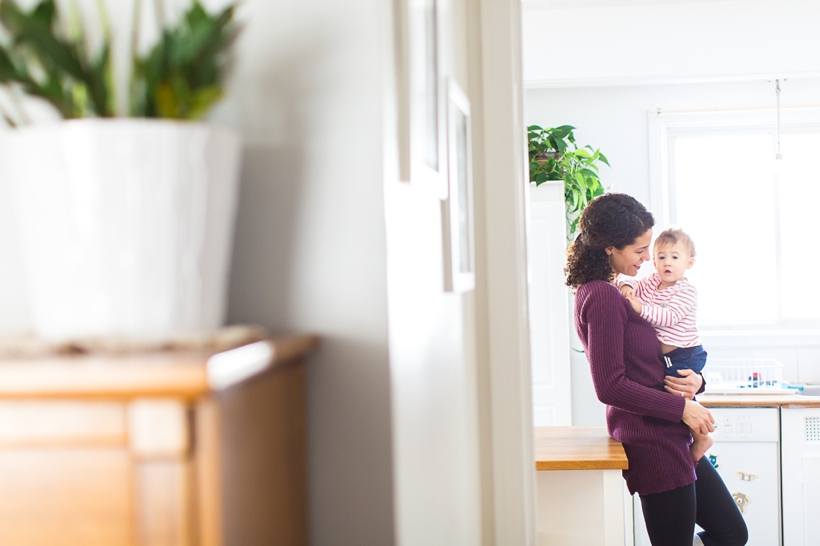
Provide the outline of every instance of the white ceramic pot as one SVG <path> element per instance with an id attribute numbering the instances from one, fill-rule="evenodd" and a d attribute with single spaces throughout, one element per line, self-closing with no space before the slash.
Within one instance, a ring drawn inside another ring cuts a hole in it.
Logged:
<path id="1" fill-rule="evenodd" d="M 237 198 L 241 148 L 240 138 L 235 131 L 205 123 L 126 119 L 87 119 L 27 127 L 3 133 L 6 163 L 3 170 L 12 190 L 30 297 L 30 319 L 34 333 L 53 340 L 103 335 L 148 339 L 211 331 L 224 323 L 227 284 Z"/>

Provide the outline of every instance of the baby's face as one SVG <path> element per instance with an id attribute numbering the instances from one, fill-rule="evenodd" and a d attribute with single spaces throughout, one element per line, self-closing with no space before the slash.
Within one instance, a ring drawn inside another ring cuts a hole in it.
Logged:
<path id="1" fill-rule="evenodd" d="M 694 258 L 689 253 L 683 244 L 678 242 L 672 245 L 667 244 L 656 248 L 654 254 L 653 261 L 656 271 L 664 283 L 673 283 L 684 278 L 686 270 L 692 267 L 694 263 Z"/>

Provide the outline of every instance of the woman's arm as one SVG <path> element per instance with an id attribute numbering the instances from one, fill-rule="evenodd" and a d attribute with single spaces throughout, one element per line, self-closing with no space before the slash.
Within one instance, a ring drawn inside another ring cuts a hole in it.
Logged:
<path id="1" fill-rule="evenodd" d="M 624 360 L 624 329 L 627 319 L 625 303 L 619 292 L 613 286 L 600 283 L 593 287 L 587 287 L 588 291 L 580 302 L 579 317 L 580 323 L 586 331 L 582 336 L 591 370 L 593 382 L 598 399 L 606 404 L 639 414 L 661 418 L 675 422 L 681 421 L 686 400 L 635 382 L 627 378 Z"/>

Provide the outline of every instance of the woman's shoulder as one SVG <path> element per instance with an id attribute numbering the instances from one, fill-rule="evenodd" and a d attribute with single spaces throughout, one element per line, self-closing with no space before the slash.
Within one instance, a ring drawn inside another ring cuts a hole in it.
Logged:
<path id="1" fill-rule="evenodd" d="M 578 287 L 578 291 L 575 294 L 575 300 L 580 303 L 596 301 L 618 301 L 623 300 L 621 293 L 613 284 L 606 281 L 590 281 Z"/>
<path id="2" fill-rule="evenodd" d="M 585 300 L 592 298 L 593 299 L 609 298 L 616 297 L 620 298 L 621 296 L 619 290 L 612 284 L 603 280 L 594 280 L 583 284 L 578 289 L 576 293 L 576 299 Z"/>
<path id="3" fill-rule="evenodd" d="M 614 285 L 606 281 L 600 280 L 593 280 L 582 285 L 577 289 L 575 300 L 576 312 L 582 321 L 592 314 L 598 316 L 625 317 L 627 312 L 626 307 L 630 305 Z"/>

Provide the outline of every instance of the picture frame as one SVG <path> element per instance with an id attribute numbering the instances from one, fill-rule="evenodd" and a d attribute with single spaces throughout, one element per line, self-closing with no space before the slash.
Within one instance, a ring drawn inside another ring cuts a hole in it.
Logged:
<path id="1" fill-rule="evenodd" d="M 470 105 L 468 97 L 454 80 L 449 80 L 447 88 L 447 143 L 449 172 L 448 173 L 448 197 L 442 201 L 442 224 L 444 259 L 444 291 L 465 292 L 475 288 L 474 203 L 472 170 Z"/>
<path id="2" fill-rule="evenodd" d="M 440 41 L 441 0 L 399 0 L 404 23 L 399 30 L 399 73 L 397 79 L 399 102 L 399 168 L 401 180 L 443 199 L 447 197 L 446 113 L 444 99 L 444 89 L 441 66 Z"/>

